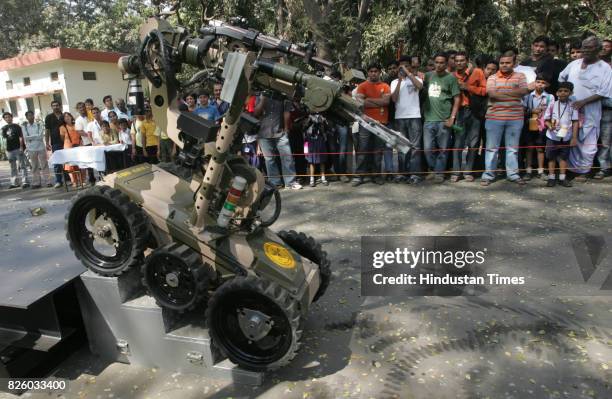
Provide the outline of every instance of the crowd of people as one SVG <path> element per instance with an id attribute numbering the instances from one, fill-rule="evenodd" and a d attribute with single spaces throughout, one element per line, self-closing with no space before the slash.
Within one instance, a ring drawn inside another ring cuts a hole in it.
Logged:
<path id="1" fill-rule="evenodd" d="M 250 96 L 244 109 L 260 120 L 258 129 L 244 135 L 241 153 L 250 164 L 263 170 L 272 185 L 294 189 L 302 188 L 301 175 L 313 186 L 339 180 L 357 186 L 369 181 L 379 184 L 389 181 L 419 185 L 429 173 L 436 183 L 480 180 L 481 186 L 488 186 L 501 175 L 521 186 L 536 176 L 550 185 L 572 186 L 572 180 L 601 179 L 611 174 L 612 108 L 612 70 L 610 66 L 612 42 L 592 36 L 570 47 L 570 62 L 562 61 L 560 45 L 543 35 L 532 40 L 530 57 L 519 62 L 517 49 L 505 49 L 495 58 L 483 55 L 472 57 L 461 50 L 441 52 L 425 62 L 424 70 L 420 56 L 405 55 L 382 66 L 375 62 L 367 66 L 367 80 L 352 87 L 346 84 L 345 91 L 363 104 L 365 114 L 402 134 L 412 144 L 409 153 L 397 155 L 378 137 L 357 125 L 345 125 L 327 120 L 321 115 L 309 115 L 297 98 L 289 98 L 265 92 Z M 22 172 L 22 186 L 29 186 L 24 151 L 32 169 L 32 188 L 44 185 L 59 187 L 68 175 L 72 183 L 95 180 L 93 171 L 55 164 L 55 184 L 51 182 L 46 153 L 78 146 L 125 144 L 127 148 L 119 157 L 109 158 L 110 169 L 118 169 L 142 162 L 171 162 L 176 154 L 176 147 L 163 128 L 155 123 L 150 106 L 146 103 L 145 116 L 132 117 L 123 99 L 115 101 L 108 94 L 99 109 L 90 98 L 76 105 L 77 117 L 62 111 L 60 103 L 52 102 L 52 111 L 41 124 L 36 122 L 32 112 L 26 113 L 26 122 L 21 125 L 14 124 L 10 113 L 5 113 L 2 134 L 6 141 L 6 153 L 11 165 L 11 188 L 19 185 L 18 170 Z M 213 92 L 184 93 L 182 109 L 213 121 L 220 121 L 230 105 L 221 100 L 222 82 L 213 85 Z M 328 79 L 340 79 L 340 73 L 332 70 Z"/>
<path id="2" fill-rule="evenodd" d="M 257 141 L 265 160 L 268 177 L 275 185 L 299 188 L 294 178 L 300 159 L 307 163 L 297 175 L 309 176 L 310 186 L 329 183 L 329 174 L 356 187 L 370 180 L 378 185 L 389 181 L 419 184 L 430 173 L 435 183 L 479 180 L 482 186 L 488 186 L 502 175 L 519 186 L 538 176 L 548 186 L 572 187 L 572 180 L 602 179 L 610 174 L 612 129 L 612 74 L 610 66 L 612 41 L 590 37 L 571 46 L 569 62 L 561 60 L 559 44 L 544 36 L 538 36 L 532 41 L 530 57 L 519 61 L 517 49 L 507 48 L 496 58 L 481 55 L 474 58 L 462 51 L 440 52 L 426 62 L 426 70 L 421 70 L 421 57 L 405 55 L 382 66 L 374 62 L 367 67 L 367 81 L 346 90 L 363 103 L 368 116 L 399 132 L 411 142 L 412 150 L 394 159 L 393 151 L 380 139 L 365 129 L 320 122 L 312 114 L 296 129 L 291 129 L 292 115 L 300 104 L 268 98 Z M 355 155 L 354 171 L 347 161 L 351 154 Z M 267 122 L 265 115 L 276 115 L 275 120 Z M 278 169 L 278 157 L 281 161 L 282 173 Z"/>

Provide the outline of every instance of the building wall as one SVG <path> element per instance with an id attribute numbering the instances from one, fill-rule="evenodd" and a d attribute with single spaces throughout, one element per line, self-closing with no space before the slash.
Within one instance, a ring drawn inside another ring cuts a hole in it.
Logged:
<path id="1" fill-rule="evenodd" d="M 26 98 L 32 98 L 33 102 L 35 115 L 37 118 L 44 117 L 47 111 L 50 111 L 50 104 L 53 99 L 53 93 L 61 94 L 64 105 L 66 98 L 63 64 L 61 60 L 55 60 L 53 61 L 44 63 L 6 71 L 0 71 L 0 108 L 6 111 L 10 111 L 9 99 L 15 101 L 17 110 L 17 115 L 13 115 L 17 121 L 25 121 L 25 112 L 28 111 Z M 55 82 L 51 80 L 51 72 L 58 72 L 58 78 Z M 5 83 L 9 80 L 13 82 L 13 88 L 8 90 Z M 26 86 L 23 80 L 26 76 L 30 78 L 30 85 Z"/>
<path id="2" fill-rule="evenodd" d="M 75 114 L 75 106 L 77 102 L 92 98 L 97 106 L 103 108 L 102 97 L 108 93 L 115 99 L 119 97 L 125 98 L 127 86 L 127 81 L 123 81 L 121 74 L 115 63 L 70 60 L 60 59 L 6 71 L 0 71 L 0 110 L 10 111 L 9 99 L 15 101 L 17 106 L 17 115 L 14 115 L 14 120 L 18 123 L 25 121 L 25 113 L 27 109 L 27 98 L 33 98 L 35 117 L 42 120 L 51 110 L 51 103 L 54 98 L 53 94 L 61 94 L 61 100 L 63 111 L 68 111 Z M 96 80 L 83 80 L 83 71 L 96 73 Z M 13 83 L 13 89 L 7 91 L 5 83 L 11 79 Z M 58 72 L 58 80 L 52 82 L 50 72 Z M 30 86 L 24 86 L 23 77 L 30 77 Z"/>
<path id="3" fill-rule="evenodd" d="M 95 105 L 102 109 L 104 107 L 102 99 L 106 94 L 110 94 L 114 100 L 120 97 L 125 99 L 127 87 L 127 81 L 123 81 L 121 73 L 117 67 L 116 63 L 103 63 L 83 61 L 64 60 L 63 65 L 69 106 L 72 113 L 77 102 L 82 101 L 89 98 L 93 99 Z M 96 80 L 83 80 L 83 71 L 90 72 L 96 72 Z"/>

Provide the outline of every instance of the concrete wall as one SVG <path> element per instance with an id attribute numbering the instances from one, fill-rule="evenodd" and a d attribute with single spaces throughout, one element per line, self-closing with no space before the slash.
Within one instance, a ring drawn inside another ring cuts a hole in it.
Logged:
<path id="1" fill-rule="evenodd" d="M 127 81 L 122 81 L 122 76 L 115 63 L 105 63 L 65 60 L 64 59 L 63 63 L 68 101 L 70 105 L 70 112 L 73 112 L 77 102 L 90 98 L 94 100 L 94 104 L 101 109 L 105 108 L 101 99 L 107 94 L 110 94 L 114 100 L 120 97 L 125 99 L 127 87 Z M 83 80 L 83 71 L 90 72 L 96 72 L 96 80 Z"/>
<path id="2" fill-rule="evenodd" d="M 77 102 L 92 98 L 97 106 L 103 108 L 102 97 L 107 94 L 113 95 L 113 99 L 120 97 L 126 98 L 127 81 L 122 81 L 122 76 L 115 63 L 68 60 L 61 59 L 7 71 L 0 71 L 0 110 L 10 111 L 9 100 L 14 100 L 17 105 L 17 115 L 13 116 L 17 123 L 25 121 L 25 113 L 27 109 L 26 97 L 33 98 L 35 117 L 44 121 L 44 116 L 51 112 L 51 103 L 53 99 L 53 93 L 62 94 L 62 111 L 68 111 L 75 115 L 75 106 Z M 83 80 L 83 71 L 90 72 L 96 72 L 96 80 Z M 13 80 L 13 90 L 6 90 L 6 80 Z M 51 81 L 50 76 L 51 72 L 58 72 L 58 81 Z M 24 86 L 23 77 L 30 77 L 30 86 Z"/>
<path id="3" fill-rule="evenodd" d="M 0 108 L 10 112 L 9 99 L 15 101 L 17 106 L 17 115 L 13 115 L 17 121 L 25 121 L 25 113 L 27 110 L 26 98 L 32 98 L 34 107 L 35 117 L 44 119 L 44 115 L 49 111 L 54 92 L 62 94 L 62 103 L 65 104 L 66 98 L 63 64 L 61 59 L 41 64 L 33 65 L 17 69 L 6 71 L 0 71 Z M 51 72 L 58 72 L 58 80 L 52 81 L 50 76 Z M 13 81 L 13 87 L 10 91 L 6 87 L 6 81 Z M 30 85 L 26 86 L 22 80 L 26 77 L 30 77 Z"/>

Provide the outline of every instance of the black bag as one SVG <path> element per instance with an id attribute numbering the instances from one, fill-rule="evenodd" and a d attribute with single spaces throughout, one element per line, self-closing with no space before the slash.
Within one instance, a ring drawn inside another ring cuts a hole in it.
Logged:
<path id="1" fill-rule="evenodd" d="M 471 114 L 476 118 L 480 120 L 485 120 L 485 116 L 487 111 L 487 104 L 488 100 L 487 96 L 482 96 L 471 93 L 465 89 L 465 94 L 468 96 L 470 103 Z M 473 68 L 466 78 L 466 82 L 468 81 L 473 71 Z"/>

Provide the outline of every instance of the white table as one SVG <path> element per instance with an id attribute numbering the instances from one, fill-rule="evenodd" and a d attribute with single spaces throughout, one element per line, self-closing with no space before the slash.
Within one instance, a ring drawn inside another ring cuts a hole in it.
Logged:
<path id="1" fill-rule="evenodd" d="M 87 168 L 92 168 L 99 172 L 106 172 L 106 164 L 105 153 L 112 151 L 124 151 L 128 146 L 124 144 L 112 144 L 114 145 L 100 146 L 81 146 L 68 149 L 59 150 L 54 152 L 49 159 L 49 163 L 55 165 L 57 164 L 77 166 L 82 169 Z"/>

